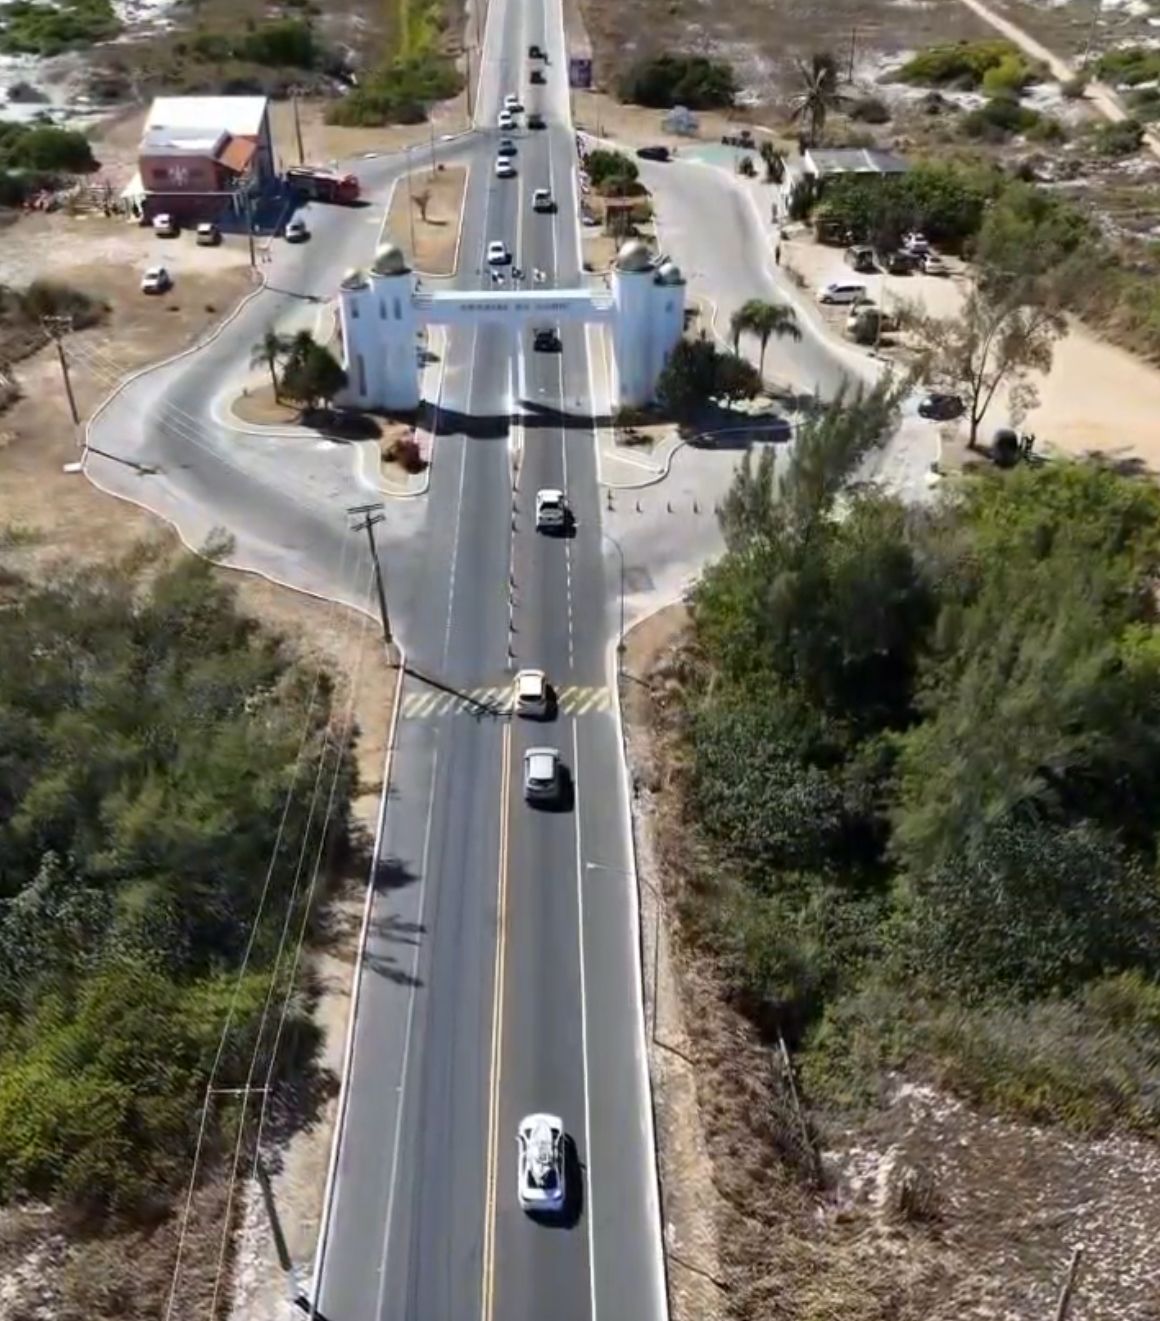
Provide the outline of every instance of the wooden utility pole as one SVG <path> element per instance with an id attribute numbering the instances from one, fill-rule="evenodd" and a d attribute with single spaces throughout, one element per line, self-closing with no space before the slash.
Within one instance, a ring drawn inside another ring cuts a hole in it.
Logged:
<path id="1" fill-rule="evenodd" d="M 374 529 L 376 525 L 385 521 L 384 507 L 381 501 L 347 508 L 347 514 L 361 520 L 353 523 L 353 530 L 365 530 L 367 535 L 379 605 L 384 641 L 389 650 L 393 642 L 390 625 L 385 586 L 375 540 Z"/>
<path id="2" fill-rule="evenodd" d="M 854 72 L 857 29 L 855 24 L 851 31 L 849 60 L 848 67 L 848 77 L 847 81 L 852 84 L 854 80 Z"/>
<path id="3" fill-rule="evenodd" d="M 298 156 L 298 161 L 300 165 L 305 163 L 304 149 L 300 121 L 298 97 L 300 89 L 294 86 L 290 95 Z"/>
<path id="4" fill-rule="evenodd" d="M 252 270 L 257 265 L 254 238 L 252 206 L 252 197 L 247 187 L 244 193 L 244 204 L 249 254 L 249 262 Z"/>
<path id="5" fill-rule="evenodd" d="M 73 330 L 73 322 L 71 317 L 46 316 L 42 319 L 42 323 L 54 342 L 56 348 L 66 394 L 74 426 L 80 426 L 80 418 L 71 383 L 67 358 L 64 351 L 62 340 L 63 333 Z"/>
<path id="6" fill-rule="evenodd" d="M 1058 1299 L 1055 1315 L 1055 1321 L 1066 1321 L 1073 1295 L 1083 1251 L 1083 1247 L 1076 1247 L 1073 1251 L 1065 1280 Z"/>

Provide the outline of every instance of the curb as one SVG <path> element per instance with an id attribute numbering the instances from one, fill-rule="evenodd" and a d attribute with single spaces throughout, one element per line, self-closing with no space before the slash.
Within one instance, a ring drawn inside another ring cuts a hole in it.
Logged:
<path id="1" fill-rule="evenodd" d="M 632 808 L 631 777 L 623 718 L 620 668 L 616 662 L 618 647 L 623 639 L 615 637 L 608 650 L 607 663 L 617 698 L 614 708 L 616 729 L 620 755 L 618 759 L 621 779 L 621 791 L 627 822 L 627 850 L 630 875 L 633 913 L 636 935 L 633 945 L 639 994 L 635 998 L 639 1068 L 646 1105 L 646 1138 L 652 1166 L 651 1185 L 655 1202 L 652 1219 L 656 1229 L 654 1247 L 661 1296 L 657 1300 L 657 1316 L 667 1321 L 670 1315 L 668 1257 L 665 1247 L 664 1190 L 660 1172 L 659 1152 L 656 1133 L 656 1096 L 653 1088 L 651 1066 L 645 1018 L 644 942 L 634 814 Z M 634 622 L 632 627 L 674 601 L 665 601 Z"/>
<path id="2" fill-rule="evenodd" d="M 349 1096 L 349 1085 L 362 983 L 362 968 L 375 894 L 375 876 L 380 849 L 384 838 L 389 795 L 390 775 L 402 705 L 402 691 L 406 670 L 406 652 L 397 642 L 398 659 L 394 703 L 384 759 L 382 786 L 375 836 L 354 968 L 339 1094 L 336 1111 L 318 1235 L 312 1267 L 309 1316 L 317 1317 L 322 1280 L 322 1269 L 332 1218 L 334 1193 Z"/>

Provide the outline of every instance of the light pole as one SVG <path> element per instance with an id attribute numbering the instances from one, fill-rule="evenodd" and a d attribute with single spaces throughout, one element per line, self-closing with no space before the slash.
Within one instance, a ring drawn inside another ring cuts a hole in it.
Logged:
<path id="1" fill-rule="evenodd" d="M 413 189 L 410 159 L 412 146 L 408 144 L 405 148 L 405 154 L 407 173 L 409 232 L 410 236 L 410 259 L 413 267 L 417 259 L 414 225 L 414 204 Z"/>
<path id="2" fill-rule="evenodd" d="M 622 547 L 618 539 L 602 528 L 602 536 L 612 543 L 617 552 L 619 560 L 619 627 L 617 648 L 618 666 L 618 675 L 623 674 L 623 661 L 625 646 L 625 561 Z"/>

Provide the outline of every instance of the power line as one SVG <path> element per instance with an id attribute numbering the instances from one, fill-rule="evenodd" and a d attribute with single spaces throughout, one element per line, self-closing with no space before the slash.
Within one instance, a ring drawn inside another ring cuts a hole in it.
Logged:
<path id="1" fill-rule="evenodd" d="M 365 530 L 367 535 L 379 605 L 381 623 L 386 647 L 390 649 L 393 643 L 383 576 L 375 540 L 374 527 L 386 520 L 382 501 L 368 504 L 347 507 L 347 513 L 354 518 L 362 517 L 362 521 L 352 524 L 352 530 Z"/>

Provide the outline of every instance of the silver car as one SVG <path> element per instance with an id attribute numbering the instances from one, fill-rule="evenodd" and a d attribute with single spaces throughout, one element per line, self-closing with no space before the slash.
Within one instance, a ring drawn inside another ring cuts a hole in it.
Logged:
<path id="1" fill-rule="evenodd" d="M 565 1140 L 563 1122 L 558 1116 L 540 1113 L 526 1116 L 519 1124 L 517 1131 L 518 1170 L 517 1196 L 522 1209 L 532 1213 L 558 1213 L 565 1208 Z"/>
<path id="2" fill-rule="evenodd" d="M 531 803 L 553 803 L 559 800 L 560 792 L 560 756 L 557 749 L 548 747 L 529 748 L 524 756 L 524 799 Z"/>

